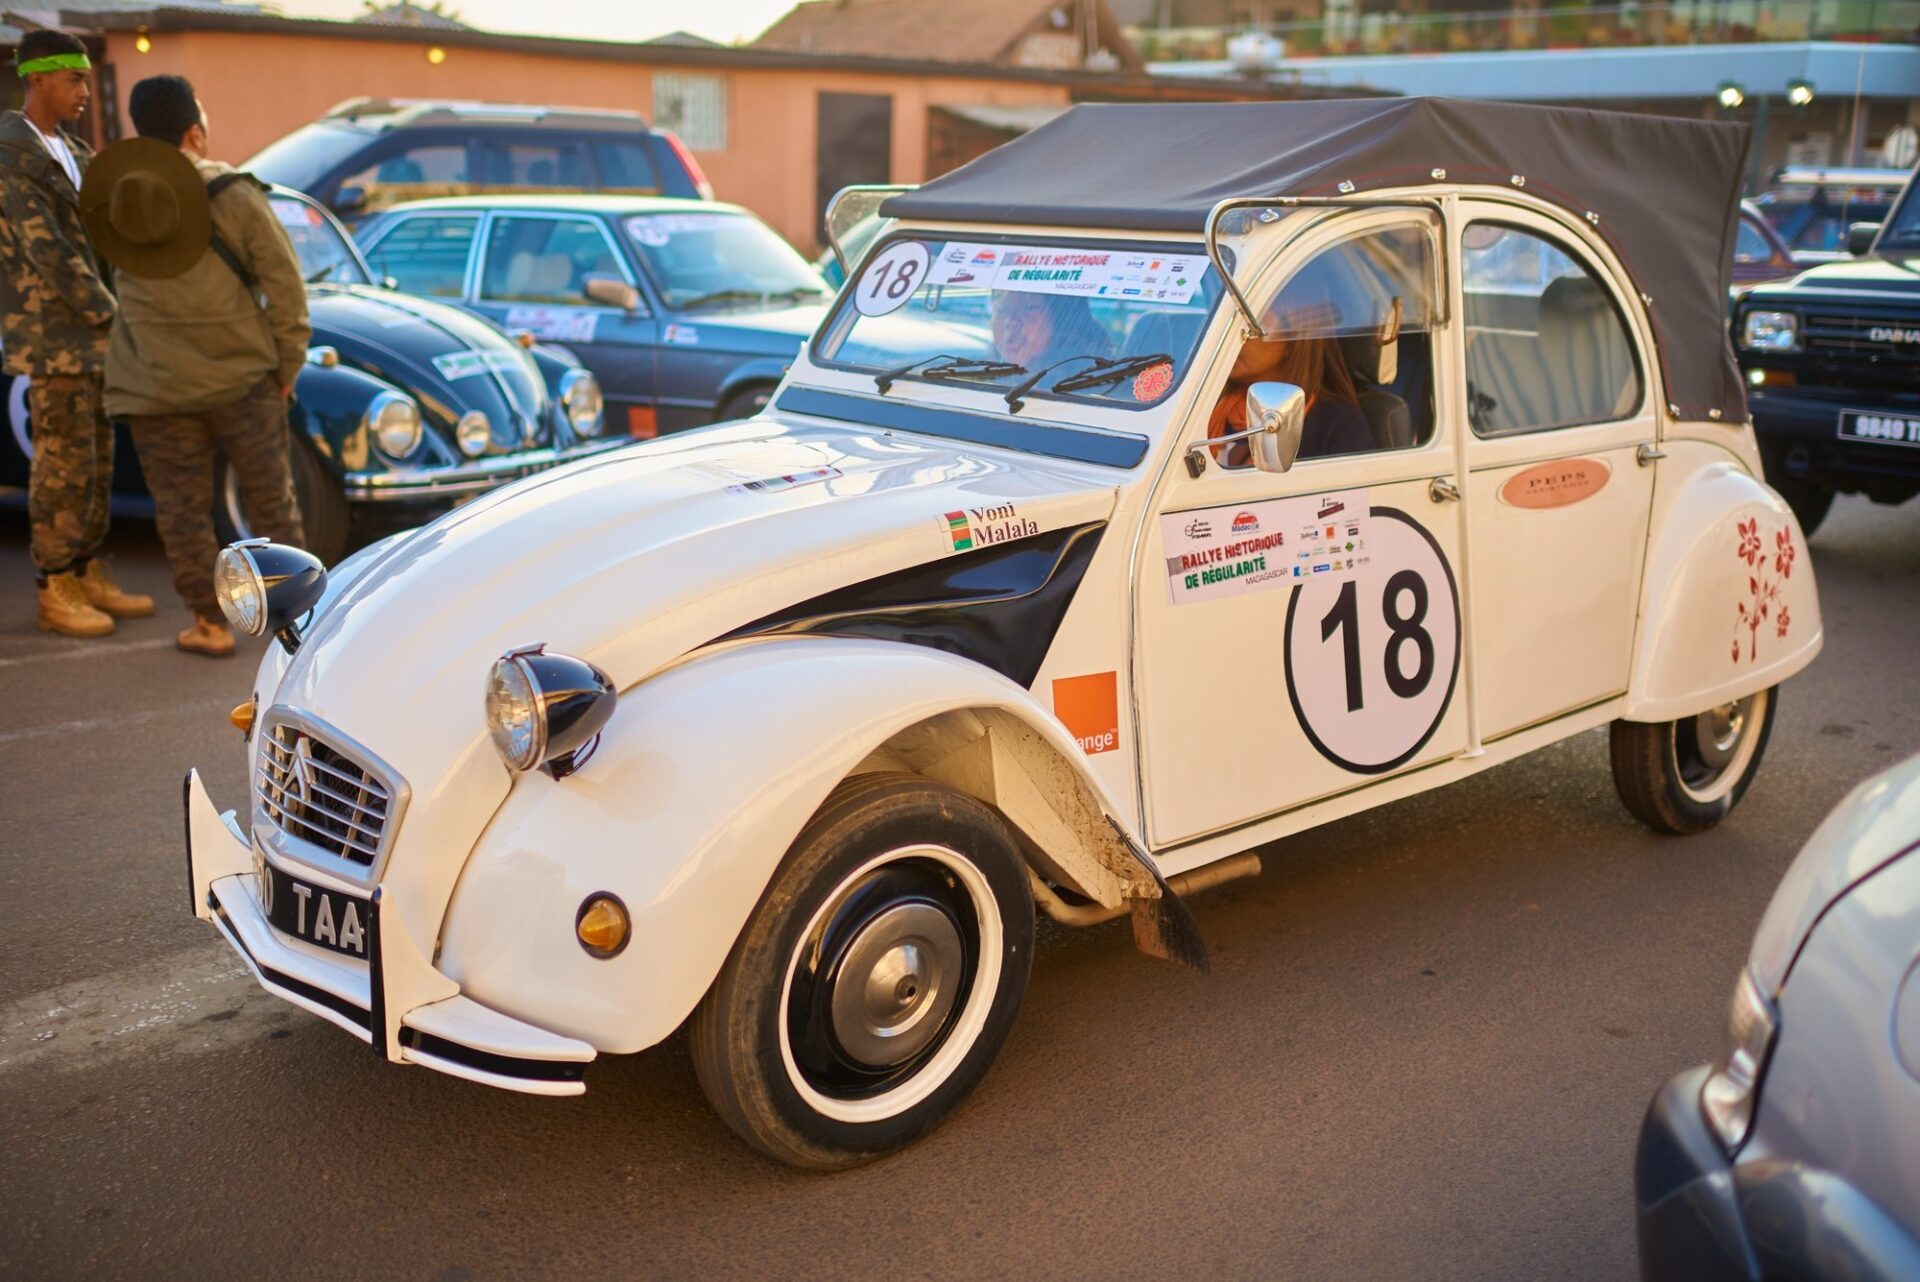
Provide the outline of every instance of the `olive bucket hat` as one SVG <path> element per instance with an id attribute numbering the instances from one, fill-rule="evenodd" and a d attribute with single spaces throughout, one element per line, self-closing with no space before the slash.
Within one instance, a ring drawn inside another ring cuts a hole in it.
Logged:
<path id="1" fill-rule="evenodd" d="M 176 147 L 150 137 L 118 141 L 102 149 L 89 164 L 79 197 L 84 224 L 98 252 L 118 269 L 140 278 L 165 279 L 181 275 L 199 261 L 209 247 L 212 228 L 209 197 L 204 182 L 192 162 Z"/>

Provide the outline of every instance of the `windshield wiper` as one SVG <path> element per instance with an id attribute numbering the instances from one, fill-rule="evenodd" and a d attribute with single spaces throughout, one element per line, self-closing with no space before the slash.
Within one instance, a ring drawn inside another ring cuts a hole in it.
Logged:
<path id="1" fill-rule="evenodd" d="M 1063 366 L 1081 361 L 1092 361 L 1097 368 L 1115 363 L 1091 353 L 1072 356 L 1053 362 L 1034 373 L 1008 391 L 1004 397 L 1010 413 L 1018 413 L 1023 406 L 1026 394 L 1030 392 L 1049 374 Z"/>
<path id="2" fill-rule="evenodd" d="M 792 301 L 804 296 L 822 295 L 828 291 L 817 287 L 805 286 L 785 290 L 769 291 L 735 288 L 714 291 L 697 296 L 680 304 L 680 309 L 687 310 L 719 303 L 745 301 L 765 304 L 777 300 Z"/>
<path id="3" fill-rule="evenodd" d="M 944 354 L 935 354 L 875 375 L 875 387 L 882 395 L 886 395 L 895 381 L 918 370 L 923 378 L 960 377 L 996 377 L 1027 372 L 1023 365 L 984 358 L 973 358 Z"/>
<path id="4" fill-rule="evenodd" d="M 1057 393 L 1062 393 L 1085 389 L 1116 381 L 1162 364 L 1172 365 L 1172 357 L 1164 352 L 1106 361 L 1089 370 L 1060 379 L 1050 390 Z"/>
<path id="5" fill-rule="evenodd" d="M 324 280 L 335 270 L 339 263 L 335 262 L 323 266 L 305 278 L 305 283 L 310 284 L 319 283 Z"/>

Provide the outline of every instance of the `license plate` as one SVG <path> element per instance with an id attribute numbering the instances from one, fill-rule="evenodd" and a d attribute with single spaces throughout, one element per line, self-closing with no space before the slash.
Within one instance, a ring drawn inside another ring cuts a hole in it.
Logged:
<path id="1" fill-rule="evenodd" d="M 269 863 L 256 851 L 254 859 L 257 894 L 270 924 L 282 933 L 317 946 L 363 959 L 367 958 L 368 899 L 301 881 Z"/>
<path id="2" fill-rule="evenodd" d="M 1920 447 L 1920 416 L 1877 413 L 1861 411 L 1841 411 L 1838 434 L 1842 439 L 1867 443 L 1902 445 Z"/>

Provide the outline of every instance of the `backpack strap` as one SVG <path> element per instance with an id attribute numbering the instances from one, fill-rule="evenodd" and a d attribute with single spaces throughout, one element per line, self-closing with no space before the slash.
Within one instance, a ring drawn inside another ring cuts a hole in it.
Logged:
<path id="1" fill-rule="evenodd" d="M 258 301 L 259 291 L 258 281 L 232 248 L 215 230 L 210 233 L 209 247 L 239 279 L 249 296 Z M 226 189 L 241 181 L 254 182 L 264 188 L 251 174 L 236 171 L 220 175 L 206 184 L 208 197 L 210 202 Z"/>

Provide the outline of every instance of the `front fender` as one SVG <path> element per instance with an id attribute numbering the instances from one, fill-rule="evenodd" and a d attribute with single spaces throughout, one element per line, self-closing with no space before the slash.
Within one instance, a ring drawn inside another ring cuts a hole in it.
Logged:
<path id="1" fill-rule="evenodd" d="M 1787 505 L 1772 490 L 1722 453 L 1702 444 L 1676 443 L 1662 468 L 1643 583 L 1639 626 L 1624 715 L 1632 721 L 1661 722 L 1691 715 L 1779 684 L 1812 662 L 1824 640 L 1813 570 L 1803 533 Z M 1667 478 L 1676 474 L 1681 478 L 1668 489 Z"/>
<path id="2" fill-rule="evenodd" d="M 474 1000 L 610 1052 L 632 1052 L 662 1040 L 684 1020 L 707 990 L 784 854 L 805 823 L 836 785 L 900 732 L 961 709 L 1013 719 L 1051 745 L 1061 759 L 1078 763 L 1081 755 L 1066 731 L 1028 691 L 978 664 L 938 651 L 896 643 L 839 638 L 791 638 L 738 643 L 698 655 L 625 693 L 594 757 L 579 773 L 558 782 L 537 771 L 521 777 L 466 863 L 446 914 L 438 965 Z M 611 960 L 595 960 L 577 942 L 573 931 L 581 902 L 596 891 L 618 894 L 632 916 L 632 942 Z M 1076 763 L 1094 806 L 1121 813 Z"/>
<path id="3" fill-rule="evenodd" d="M 289 425 L 303 433 L 334 475 L 367 469 L 373 456 L 363 423 L 369 404 L 378 392 L 403 390 L 371 374 L 345 364 L 326 366 L 308 364 L 302 368 L 297 378 L 295 396 L 289 408 Z"/>

